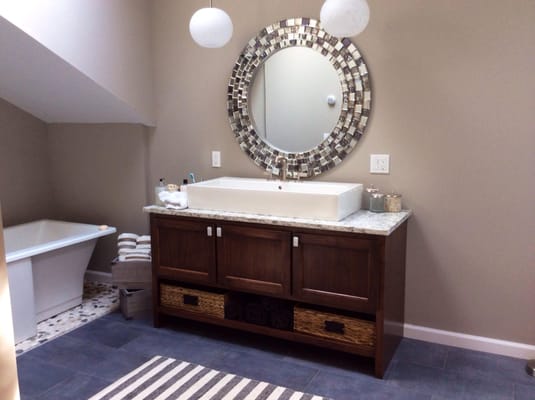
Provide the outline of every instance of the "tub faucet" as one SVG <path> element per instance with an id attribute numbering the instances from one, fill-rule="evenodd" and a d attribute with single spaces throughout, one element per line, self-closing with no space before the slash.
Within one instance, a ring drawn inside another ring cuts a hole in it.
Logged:
<path id="1" fill-rule="evenodd" d="M 282 156 L 277 156 L 275 160 L 275 161 L 278 165 L 279 162 L 281 165 L 281 172 L 280 177 L 282 181 L 286 181 L 287 180 L 288 168 L 288 160 L 286 157 Z"/>

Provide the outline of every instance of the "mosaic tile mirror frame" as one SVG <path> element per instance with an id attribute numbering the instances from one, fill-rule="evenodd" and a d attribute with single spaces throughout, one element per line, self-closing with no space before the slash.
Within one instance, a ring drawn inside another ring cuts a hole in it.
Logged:
<path id="1" fill-rule="evenodd" d="M 368 69 L 358 49 L 348 38 L 338 39 L 322 30 L 319 21 L 308 18 L 293 18 L 278 22 L 265 28 L 247 44 L 236 62 L 228 85 L 227 106 L 231 127 L 242 150 L 260 167 L 274 176 L 282 176 L 281 166 L 276 159 L 281 156 L 288 160 L 288 177 L 295 179 L 316 176 L 338 165 L 353 149 L 364 133 L 370 115 L 371 105 L 371 90 Z M 340 80 L 342 95 L 342 103 L 339 119 L 329 135 L 315 148 L 302 152 L 286 152 L 273 146 L 258 135 L 249 110 L 248 95 L 257 70 L 269 57 L 278 51 L 292 46 L 303 46 L 317 51 L 330 61 Z"/>

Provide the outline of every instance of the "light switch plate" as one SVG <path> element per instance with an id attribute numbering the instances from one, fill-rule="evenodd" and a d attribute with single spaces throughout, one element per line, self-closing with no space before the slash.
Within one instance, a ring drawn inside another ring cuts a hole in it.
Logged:
<path id="1" fill-rule="evenodd" d="M 212 151 L 211 155 L 212 161 L 212 167 L 217 168 L 221 167 L 221 155 L 220 151 Z"/>
<path id="2" fill-rule="evenodd" d="M 370 154 L 370 173 L 379 174 L 389 174 L 389 154 Z"/>

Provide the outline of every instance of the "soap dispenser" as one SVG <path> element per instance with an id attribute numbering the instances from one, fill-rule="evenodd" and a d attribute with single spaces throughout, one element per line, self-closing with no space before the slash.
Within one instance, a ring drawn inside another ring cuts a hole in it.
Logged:
<path id="1" fill-rule="evenodd" d="M 159 206 L 163 206 L 165 205 L 163 201 L 161 200 L 159 196 L 160 192 L 165 191 L 166 189 L 165 179 L 164 178 L 160 178 L 158 185 L 155 188 L 155 205 Z"/>

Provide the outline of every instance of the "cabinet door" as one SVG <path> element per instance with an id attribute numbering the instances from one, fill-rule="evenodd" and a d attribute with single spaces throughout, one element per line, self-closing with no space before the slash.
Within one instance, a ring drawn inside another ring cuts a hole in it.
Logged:
<path id="1" fill-rule="evenodd" d="M 153 264 L 159 276 L 194 283 L 215 283 L 215 240 L 213 232 L 213 226 L 207 222 L 176 219 L 153 218 L 151 226 L 153 238 Z"/>
<path id="2" fill-rule="evenodd" d="M 291 260 L 290 249 L 290 240 L 291 236 L 289 232 L 269 229 L 261 229 L 238 225 L 232 225 L 220 224 L 218 228 L 217 247 L 218 267 L 217 278 L 219 283 L 230 289 L 241 290 L 270 295 L 288 295 L 290 291 Z"/>
<path id="3" fill-rule="evenodd" d="M 378 246 L 376 240 L 358 239 L 350 237 L 315 234 L 296 233 L 299 242 L 294 241 L 293 256 L 293 296 L 301 300 L 327 306 L 367 312 L 374 312 L 376 305 L 378 274 L 376 266 L 378 262 Z"/>

